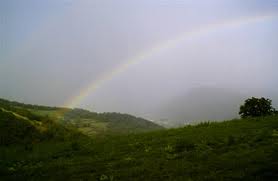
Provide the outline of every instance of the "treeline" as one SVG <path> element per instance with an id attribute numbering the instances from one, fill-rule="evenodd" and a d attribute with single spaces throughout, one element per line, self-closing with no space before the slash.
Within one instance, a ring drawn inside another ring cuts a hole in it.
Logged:
<path id="1" fill-rule="evenodd" d="M 21 107 L 27 109 L 32 109 L 47 110 L 53 110 L 62 109 L 64 108 L 54 107 L 47 106 L 37 105 L 29 104 L 21 103 L 14 101 L 10 101 L 3 99 L 0 98 L 0 106 L 18 107 Z"/>

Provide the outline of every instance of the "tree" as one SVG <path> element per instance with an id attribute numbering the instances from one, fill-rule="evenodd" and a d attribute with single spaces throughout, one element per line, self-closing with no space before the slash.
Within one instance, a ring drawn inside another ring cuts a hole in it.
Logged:
<path id="1" fill-rule="evenodd" d="M 272 106 L 272 101 L 263 97 L 261 98 L 257 98 L 253 97 L 246 100 L 245 101 L 244 105 L 242 105 L 241 104 L 239 113 L 242 118 L 249 117 L 254 117 L 270 115 L 276 112 L 274 108 Z"/>

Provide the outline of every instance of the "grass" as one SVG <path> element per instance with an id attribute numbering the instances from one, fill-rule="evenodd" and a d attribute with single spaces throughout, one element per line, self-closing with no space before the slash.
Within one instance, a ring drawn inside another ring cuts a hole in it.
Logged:
<path id="1" fill-rule="evenodd" d="M 74 109 L 57 107 L 53 107 L 33 105 L 10 101 L 0 98 L 0 108 L 6 111 L 9 111 L 16 116 L 29 120 L 35 123 L 41 123 L 42 121 L 49 120 L 58 124 L 63 124 L 63 126 L 68 127 L 76 128 L 83 133 L 87 135 L 92 136 L 108 134 L 121 134 L 132 133 L 145 132 L 155 130 L 163 129 L 163 127 L 145 119 L 126 114 L 116 113 L 101 113 L 91 112 L 87 110 L 81 109 Z"/>
<path id="2" fill-rule="evenodd" d="M 100 134 L 104 134 L 107 130 L 108 123 L 92 119 L 78 119 L 71 123 L 79 130 L 79 131 L 86 135 L 91 136 L 96 136 Z"/>
<path id="3" fill-rule="evenodd" d="M 226 121 L 219 123 L 204 123 L 193 126 L 187 126 L 182 128 L 154 131 L 150 132 L 124 135 L 120 134 L 115 134 L 108 136 L 88 138 L 89 137 L 77 137 L 73 139 L 43 141 L 33 145 L 31 150 L 26 149 L 24 145 L 13 145 L 0 147 L 0 180 L 139 180 L 234 180 L 278 180 L 278 116 L 265 117 Z"/>
<path id="4" fill-rule="evenodd" d="M 44 117 L 47 116 L 53 119 L 58 119 L 57 112 L 57 110 L 48 110 L 32 109 L 28 109 L 31 113 L 36 114 L 36 115 Z"/>

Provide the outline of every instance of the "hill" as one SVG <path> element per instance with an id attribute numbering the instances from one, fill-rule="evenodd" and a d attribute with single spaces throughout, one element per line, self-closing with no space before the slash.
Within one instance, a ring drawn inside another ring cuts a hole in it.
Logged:
<path id="1" fill-rule="evenodd" d="M 57 123 L 45 117 L 40 117 L 30 114 L 32 113 L 21 115 L 16 112 L 10 111 L 0 107 L 0 146 L 19 145 L 25 145 L 26 148 L 31 148 L 34 144 L 45 141 L 50 140 L 55 141 L 75 138 L 83 135 L 72 127 L 67 126 L 67 127 Z M 36 118 L 40 118 L 35 120 L 30 118 Z"/>
<path id="2" fill-rule="evenodd" d="M 0 99 L 0 107 L 4 108 L 18 114 L 29 118 L 33 120 L 49 119 L 68 127 L 74 127 L 86 135 L 93 136 L 107 134 L 122 134 L 143 132 L 156 130 L 163 129 L 163 127 L 145 119 L 136 117 L 131 115 L 118 113 L 101 113 L 91 112 L 87 110 L 81 109 L 72 109 L 68 108 L 54 107 L 35 105 L 26 104 L 13 101 L 9 101 L 4 99 Z"/>
<path id="3" fill-rule="evenodd" d="M 163 127 L 156 124 L 150 121 L 137 117 L 128 114 L 114 113 L 98 113 L 92 112 L 82 109 L 74 109 L 67 111 L 64 115 L 64 123 L 69 123 L 75 125 L 82 132 L 88 135 L 112 134 L 125 133 L 123 134 L 130 133 L 134 133 L 151 131 L 156 130 L 163 129 Z"/>
<path id="4" fill-rule="evenodd" d="M 32 149 L 27 149 L 24 145 L 16 144 L 0 146 L 0 180 L 119 180 L 278 180 L 278 116 L 265 117 L 235 120 L 220 122 L 219 123 L 213 122 L 202 123 L 195 126 L 188 126 L 180 128 L 125 135 L 121 134 L 108 135 L 104 137 L 77 137 L 70 139 L 49 139 L 33 144 Z M 2 132 L 5 127 L 0 127 Z"/>

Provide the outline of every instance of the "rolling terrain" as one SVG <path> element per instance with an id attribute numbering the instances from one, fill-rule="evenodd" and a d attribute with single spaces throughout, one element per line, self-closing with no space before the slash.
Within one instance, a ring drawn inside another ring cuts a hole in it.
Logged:
<path id="1" fill-rule="evenodd" d="M 129 133 L 133 133 L 150 131 L 159 129 L 163 129 L 163 127 L 145 119 L 126 114 L 116 113 L 101 113 L 91 112 L 87 110 L 81 109 L 74 109 L 54 107 L 42 106 L 25 104 L 6 100 L 0 98 L 0 108 L 2 108 L 24 116 L 28 117 L 32 120 L 48 119 L 52 120 L 57 123 L 61 124 L 68 127 L 74 127 L 78 130 L 87 135 L 92 136 L 107 134 Z"/>
<path id="2" fill-rule="evenodd" d="M 84 110 L 67 110 L 63 119 L 53 113 L 57 108 L 33 106 L 1 100 L 0 119 L 0 134 L 1 138 L 0 153 L 0 180 L 113 180 L 246 180 L 277 180 L 278 176 L 278 115 L 264 117 L 232 120 L 220 122 L 205 122 L 197 125 L 171 129 L 162 129 L 158 126 L 142 131 L 142 125 L 146 127 L 150 123 L 140 118 L 136 120 L 141 127 L 132 131 L 127 131 L 129 119 L 133 123 L 135 117 L 114 113 L 97 114 Z M 99 125 L 95 126 L 95 122 L 102 122 L 106 123 L 104 132 L 97 130 L 97 134 L 84 131 L 84 126 L 80 126 L 78 120 L 81 120 L 82 124 L 91 124 L 100 129 Z M 95 120 L 92 124 L 89 121 L 93 116 Z M 118 126 L 122 124 L 127 127 Z M 68 121 L 72 123 L 63 123 Z"/>

